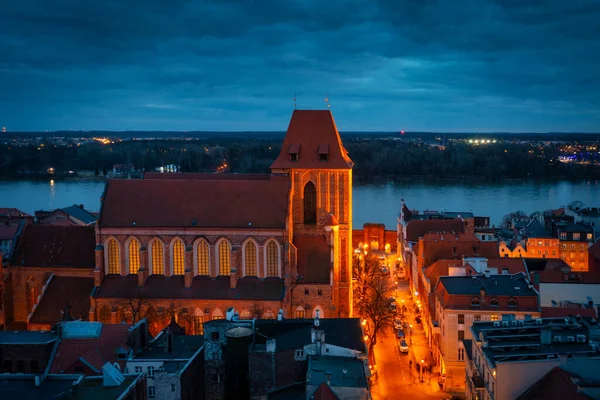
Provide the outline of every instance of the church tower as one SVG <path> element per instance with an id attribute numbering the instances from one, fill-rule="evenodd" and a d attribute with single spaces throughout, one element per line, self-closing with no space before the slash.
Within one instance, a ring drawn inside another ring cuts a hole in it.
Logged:
<path id="1" fill-rule="evenodd" d="M 292 262 L 300 257 L 307 260 L 303 270 L 298 269 L 296 275 L 307 275 L 299 278 L 296 284 L 310 283 L 308 276 L 316 275 L 327 277 L 331 287 L 331 311 L 323 310 L 325 317 L 348 317 L 352 315 L 352 171 L 353 163 L 343 145 L 330 110 L 295 110 L 293 114 L 279 155 L 271 166 L 272 174 L 285 173 L 290 177 L 291 185 L 289 230 L 293 247 L 290 257 Z M 312 258 L 300 252 L 316 253 L 317 249 L 306 246 L 313 239 L 317 244 L 322 238 L 330 250 L 329 265 L 324 266 L 316 262 L 317 257 Z M 322 271 L 327 267 L 330 271 Z"/>

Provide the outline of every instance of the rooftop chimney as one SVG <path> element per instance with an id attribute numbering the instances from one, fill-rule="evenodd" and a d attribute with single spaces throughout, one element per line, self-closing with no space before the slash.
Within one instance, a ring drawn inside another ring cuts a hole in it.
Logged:
<path id="1" fill-rule="evenodd" d="M 226 320 L 228 321 L 232 321 L 234 317 L 235 313 L 235 311 L 234 307 L 229 307 L 226 311 Z"/>
<path id="2" fill-rule="evenodd" d="M 484 303 L 485 301 L 486 292 L 484 287 L 482 286 L 480 290 L 480 303 Z"/>
<path id="3" fill-rule="evenodd" d="M 279 320 L 277 321 L 282 321 L 283 319 L 283 309 L 280 309 L 278 313 L 277 319 Z"/>

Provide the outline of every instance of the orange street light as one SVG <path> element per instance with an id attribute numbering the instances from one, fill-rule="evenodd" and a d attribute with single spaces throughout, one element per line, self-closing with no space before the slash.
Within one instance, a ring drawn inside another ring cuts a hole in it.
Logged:
<path id="1" fill-rule="evenodd" d="M 364 339 L 366 342 L 369 338 L 369 336 L 367 335 L 366 336 L 365 334 Z"/>
<path id="2" fill-rule="evenodd" d="M 362 321 L 362 325 L 365 326 L 367 322 L 366 319 L 363 319 Z"/>

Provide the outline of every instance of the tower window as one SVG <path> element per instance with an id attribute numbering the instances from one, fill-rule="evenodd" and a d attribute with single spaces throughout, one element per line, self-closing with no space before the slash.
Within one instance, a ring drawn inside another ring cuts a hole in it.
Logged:
<path id="1" fill-rule="evenodd" d="M 288 152 L 290 157 L 290 161 L 298 161 L 298 157 L 300 149 L 300 145 L 298 144 L 291 144 L 289 147 Z"/>
<path id="2" fill-rule="evenodd" d="M 319 153 L 319 160 L 322 161 L 328 161 L 329 145 L 327 144 L 320 144 L 319 147 L 318 151 Z"/>
<path id="3" fill-rule="evenodd" d="M 324 162 L 327 161 L 328 161 L 328 154 L 319 154 L 319 160 Z"/>
<path id="4" fill-rule="evenodd" d="M 297 161 L 298 159 L 298 155 L 297 153 L 293 153 L 291 154 L 290 155 L 290 161 Z"/>
<path id="5" fill-rule="evenodd" d="M 304 224 L 316 224 L 316 190 L 315 186 L 312 182 L 308 182 L 304 188 Z"/>

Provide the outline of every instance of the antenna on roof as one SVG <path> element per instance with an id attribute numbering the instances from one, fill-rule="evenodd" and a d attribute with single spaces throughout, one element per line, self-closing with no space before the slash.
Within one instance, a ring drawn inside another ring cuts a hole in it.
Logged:
<path id="1" fill-rule="evenodd" d="M 330 108 L 329 97 L 329 93 L 326 93 L 326 98 L 325 96 L 324 100 L 327 105 L 328 110 Z"/>
<path id="2" fill-rule="evenodd" d="M 293 99 L 294 103 L 294 109 L 296 109 L 297 105 L 297 95 L 295 91 Z"/>

